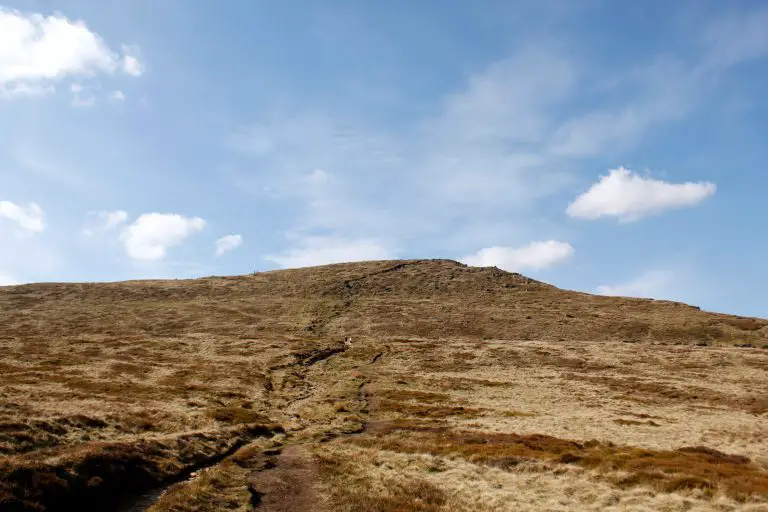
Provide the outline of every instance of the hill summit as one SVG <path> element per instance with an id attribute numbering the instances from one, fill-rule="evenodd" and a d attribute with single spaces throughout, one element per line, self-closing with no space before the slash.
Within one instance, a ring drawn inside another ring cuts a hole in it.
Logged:
<path id="1" fill-rule="evenodd" d="M 767 320 L 703 312 L 699 308 L 668 301 L 598 296 L 565 290 L 493 267 L 474 268 L 451 260 L 405 260 L 337 264 L 229 277 L 213 277 L 191 280 L 163 280 L 73 284 L 33 284 L 0 289 L 0 320 L 9 334 L 27 337 L 63 332 L 74 334 L 118 332 L 128 335 L 169 335 L 185 332 L 246 336 L 283 335 L 338 338 L 347 334 L 360 337 L 416 337 L 440 339 L 447 337 L 520 340 L 610 340 L 632 342 L 685 343 L 761 343 L 768 340 Z"/>

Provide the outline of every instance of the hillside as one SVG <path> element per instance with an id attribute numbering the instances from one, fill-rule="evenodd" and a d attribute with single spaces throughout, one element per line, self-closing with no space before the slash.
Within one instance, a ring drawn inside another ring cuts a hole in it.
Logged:
<path id="1" fill-rule="evenodd" d="M 58 510 L 366 510 L 761 510 L 768 502 L 768 349 L 767 320 L 716 314 L 674 302 L 596 296 L 568 291 L 494 268 L 472 268 L 446 259 L 368 262 L 192 280 L 30 285 L 0 287 L 0 510 Z M 352 348 L 340 343 L 346 335 L 354 337 Z"/>
<path id="2" fill-rule="evenodd" d="M 520 340 L 647 341 L 665 343 L 703 342 L 738 343 L 768 341 L 768 321 L 702 312 L 697 308 L 673 302 L 605 297 L 567 291 L 495 268 L 472 268 L 446 259 L 343 264 L 231 277 L 214 277 L 195 280 L 147 281 L 101 284 L 38 284 L 4 288 L 0 294 L 0 318 L 5 336 L 88 335 L 173 335 L 190 333 L 253 337 L 268 335 L 337 338 L 346 334 L 373 338 L 415 336 L 434 339 L 451 337 Z"/>

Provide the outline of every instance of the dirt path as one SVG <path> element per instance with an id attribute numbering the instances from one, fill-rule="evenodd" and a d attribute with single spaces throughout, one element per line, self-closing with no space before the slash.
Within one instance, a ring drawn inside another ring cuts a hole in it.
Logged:
<path id="1" fill-rule="evenodd" d="M 290 445 L 284 449 L 278 460 L 276 467 L 258 473 L 249 484 L 249 490 L 252 496 L 251 503 L 258 512 L 321 512 L 320 503 L 315 487 L 317 479 L 317 469 L 310 453 L 303 447 L 299 445 Z"/>
<path id="2" fill-rule="evenodd" d="M 240 489 L 241 493 L 232 493 L 232 503 L 237 503 L 241 510 L 252 509 L 258 511 L 303 511 L 322 512 L 323 508 L 315 485 L 318 480 L 318 470 L 308 443 L 321 442 L 358 432 L 362 427 L 359 417 L 367 418 L 371 399 L 365 387 L 375 379 L 375 369 L 386 357 L 388 349 L 349 351 L 335 347 L 326 347 L 292 355 L 274 363 L 269 369 L 266 399 L 268 416 L 283 425 L 286 436 L 279 455 L 274 447 L 265 449 L 263 453 L 274 466 L 255 468 L 247 455 L 234 456 L 234 466 L 231 460 L 212 468 L 209 480 L 204 483 L 205 491 L 199 489 L 177 490 L 176 496 L 160 497 L 158 510 L 171 509 L 177 503 L 210 493 L 222 496 L 225 490 Z M 347 408 L 339 411 L 327 399 L 335 394 Z M 202 502 L 185 504 L 187 510 L 211 510 Z M 338 377 L 351 370 L 353 380 L 347 383 Z M 141 506 L 129 510 L 145 510 Z M 339 364 L 347 369 L 338 371 Z"/>

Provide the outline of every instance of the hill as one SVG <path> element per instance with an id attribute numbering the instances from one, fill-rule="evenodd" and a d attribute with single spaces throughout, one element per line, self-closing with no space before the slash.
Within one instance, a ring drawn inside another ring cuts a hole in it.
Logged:
<path id="1" fill-rule="evenodd" d="M 767 414 L 768 330 L 767 320 L 716 314 L 674 302 L 596 296 L 564 290 L 496 268 L 472 268 L 446 259 L 357 263 L 192 280 L 26 285 L 0 288 L 0 474 L 0 510 L 405 510 L 674 509 L 745 508 L 762 506 L 768 499 Z M 340 343 L 346 335 L 353 336 L 352 348 Z"/>
<path id="2" fill-rule="evenodd" d="M 445 260 L 417 260 L 342 264 L 230 277 L 214 277 L 195 280 L 147 281 L 101 284 L 36 284 L 5 288 L 0 297 L 4 335 L 34 336 L 87 334 L 98 335 L 175 335 L 181 333 L 201 333 L 234 336 L 280 335 L 338 338 L 346 333 L 372 338 L 417 336 L 438 339 L 449 337 L 525 340 L 573 340 L 678 343 L 698 342 L 739 343 L 768 341 L 767 320 L 700 312 L 698 308 L 672 302 L 597 296 L 563 290 L 519 275 L 494 268 L 476 268 Z"/>

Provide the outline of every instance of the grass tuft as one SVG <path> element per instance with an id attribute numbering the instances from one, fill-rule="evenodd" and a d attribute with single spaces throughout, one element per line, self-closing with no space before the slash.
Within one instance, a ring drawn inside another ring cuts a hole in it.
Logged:
<path id="1" fill-rule="evenodd" d="M 268 423 L 270 419 L 262 414 L 244 408 L 232 407 L 222 407 L 207 412 L 208 416 L 220 422 L 232 425 L 260 423 Z"/>

